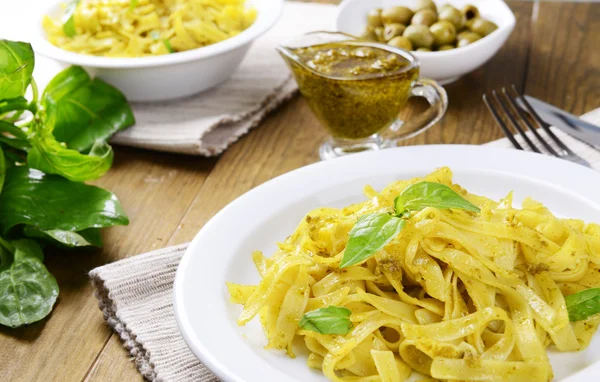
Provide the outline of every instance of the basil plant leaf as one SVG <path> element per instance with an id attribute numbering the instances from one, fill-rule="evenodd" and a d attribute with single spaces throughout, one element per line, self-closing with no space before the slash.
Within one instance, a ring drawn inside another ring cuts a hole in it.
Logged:
<path id="1" fill-rule="evenodd" d="M 27 43 L 11 41 L 0 39 L 0 100 L 6 100 L 23 96 L 31 81 L 34 64 L 34 54 L 31 45 Z"/>
<path id="2" fill-rule="evenodd" d="M 565 297 L 565 299 L 570 321 L 577 321 L 584 320 L 593 315 L 600 313 L 600 288 L 591 288 Z"/>
<path id="3" fill-rule="evenodd" d="M 299 322 L 299 327 L 303 329 L 323 334 L 333 334 L 344 335 L 350 332 L 353 326 L 353 325 L 350 319 L 351 311 L 346 308 L 334 306 L 330 306 L 326 308 L 322 308 L 305 313 Z"/>
<path id="4" fill-rule="evenodd" d="M 58 247 L 67 248 L 79 248 L 94 247 L 101 248 L 103 245 L 102 237 L 99 228 L 90 228 L 77 232 L 57 229 L 45 230 L 40 230 L 31 226 L 25 226 L 23 230 L 24 235 L 31 238 L 36 238 Z"/>
<path id="5" fill-rule="evenodd" d="M 427 207 L 432 207 L 440 209 L 461 209 L 473 212 L 480 212 L 479 208 L 465 199 L 449 187 L 441 183 L 429 182 L 424 181 L 411 185 L 403 190 L 399 196 L 394 201 L 396 213 L 401 214 L 407 211 L 419 211 Z"/>
<path id="6" fill-rule="evenodd" d="M 21 166 L 8 169 L 3 191 L 0 195 L 0 229 L 4 234 L 13 227 L 21 224 L 31 226 L 43 231 L 51 230 L 80 231 L 90 228 L 100 228 L 118 225 L 127 225 L 129 221 L 121 205 L 115 195 L 103 189 L 81 183 L 71 182 L 61 177 L 45 174 L 37 170 Z"/>
<path id="7" fill-rule="evenodd" d="M 75 22 L 75 12 L 81 0 L 70 0 L 66 5 L 62 20 L 63 24 L 62 28 L 64 33 L 69 37 L 73 37 L 76 35 Z"/>
<path id="8" fill-rule="evenodd" d="M 404 226 L 405 220 L 391 215 L 387 213 L 381 213 L 377 214 L 370 214 L 361 216 L 349 234 L 349 239 L 340 264 L 340 268 L 344 268 L 350 266 L 360 263 L 376 253 L 397 236 Z"/>
<path id="9" fill-rule="evenodd" d="M 1 194 L 5 180 L 6 176 L 6 172 L 7 168 L 4 153 L 2 149 L 2 147 L 0 144 L 0 194 Z"/>
<path id="10" fill-rule="evenodd" d="M 49 314 L 59 294 L 59 288 L 55 278 L 43 264 L 43 254 L 41 249 L 35 241 L 27 239 L 22 239 L 11 242 L 15 249 L 12 264 L 0 272 L 0 324 L 11 327 L 16 327 L 32 323 L 41 320 Z"/>
<path id="11" fill-rule="evenodd" d="M 11 111 L 24 110 L 28 108 L 29 103 L 25 98 L 21 96 L 15 98 L 7 99 L 3 99 L 4 95 L 0 89 L 0 115 L 4 114 Z"/>
<path id="12" fill-rule="evenodd" d="M 71 181 L 76 182 L 83 182 L 87 180 L 92 180 L 100 178 L 111 168 L 114 156 L 111 146 L 104 142 L 100 142 L 91 149 L 89 154 L 83 154 L 76 150 L 66 148 L 53 137 L 51 132 L 39 126 L 35 135 L 30 138 L 31 148 L 28 152 L 27 159 L 28 165 L 33 168 L 40 170 L 48 174 L 54 174 L 62 176 Z"/>
<path id="13" fill-rule="evenodd" d="M 85 70 L 79 67 L 71 67 L 59 73 L 48 85 L 42 96 L 42 103 L 46 111 L 45 123 L 57 141 L 65 143 L 67 148 L 86 153 L 98 142 L 105 142 L 115 133 L 134 124 L 135 120 L 133 113 L 124 95 L 117 89 L 98 78 L 92 79 Z"/>

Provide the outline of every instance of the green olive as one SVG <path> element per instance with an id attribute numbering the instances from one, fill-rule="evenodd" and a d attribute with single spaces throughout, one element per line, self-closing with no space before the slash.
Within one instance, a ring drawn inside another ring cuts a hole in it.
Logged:
<path id="1" fill-rule="evenodd" d="M 422 47 L 429 48 L 432 46 L 434 41 L 434 37 L 427 26 L 423 25 L 411 25 L 406 28 L 403 34 L 403 36 L 409 39 L 415 48 L 420 48 Z"/>
<path id="2" fill-rule="evenodd" d="M 389 41 L 388 40 L 388 45 L 408 51 L 409 51 L 413 50 L 413 46 L 411 42 L 408 38 L 402 36 L 399 36 L 395 37 Z"/>
<path id="3" fill-rule="evenodd" d="M 406 28 L 406 26 L 402 24 L 398 23 L 394 23 L 390 24 L 387 24 L 385 28 L 384 29 L 384 37 L 385 41 L 388 41 L 397 36 L 402 36 L 403 33 Z"/>
<path id="4" fill-rule="evenodd" d="M 448 44 L 447 44 L 440 46 L 438 49 L 438 51 L 452 50 L 456 48 L 454 45 Z"/>
<path id="5" fill-rule="evenodd" d="M 472 32 L 462 32 L 459 37 L 458 40 L 457 47 L 463 47 L 467 45 L 471 44 L 478 40 L 482 38 L 479 34 Z"/>
<path id="6" fill-rule="evenodd" d="M 383 23 L 386 24 L 397 23 L 406 25 L 410 23 L 410 21 L 413 16 L 412 10 L 406 7 L 402 6 L 396 6 L 384 9 L 381 13 L 381 18 Z"/>
<path id="7" fill-rule="evenodd" d="M 431 0 L 418 0 L 416 5 L 414 9 L 415 9 L 415 12 L 422 9 L 430 9 L 434 11 L 435 12 L 437 12 L 437 7 L 435 3 Z"/>
<path id="8" fill-rule="evenodd" d="M 451 22 L 444 20 L 437 22 L 430 27 L 430 31 L 434 37 L 434 44 L 437 46 L 441 46 L 447 44 L 453 43 L 456 38 L 456 28 Z"/>
<path id="9" fill-rule="evenodd" d="M 410 24 L 415 25 L 424 25 L 429 27 L 437 21 L 437 16 L 436 12 L 430 9 L 422 9 L 415 13 Z"/>
<path id="10" fill-rule="evenodd" d="M 445 9 L 454 9 L 458 10 L 452 5 L 447 3 L 445 4 L 444 4 L 438 8 L 438 10 L 440 13 Z"/>
<path id="11" fill-rule="evenodd" d="M 454 25 L 457 30 L 459 30 L 463 28 L 465 24 L 465 17 L 460 11 L 453 7 L 448 7 L 441 10 L 438 17 L 439 20 L 446 20 L 450 22 Z"/>
<path id="12" fill-rule="evenodd" d="M 422 47 L 420 48 L 419 48 L 415 51 L 422 52 L 431 52 L 433 51 L 429 48 Z"/>
<path id="13" fill-rule="evenodd" d="M 376 27 L 383 27 L 383 23 L 381 15 L 382 11 L 379 7 L 370 11 L 367 15 L 367 21 L 369 26 Z"/>
<path id="14" fill-rule="evenodd" d="M 377 41 L 377 36 L 375 33 L 375 28 L 369 25 L 369 26 L 366 27 L 364 32 L 361 37 L 362 40 L 371 41 Z"/>
<path id="15" fill-rule="evenodd" d="M 375 35 L 378 42 L 384 42 L 386 41 L 384 37 L 384 28 L 382 27 L 375 27 L 374 30 Z"/>
<path id="16" fill-rule="evenodd" d="M 470 20 L 474 18 L 480 17 L 480 13 L 477 7 L 473 5 L 469 4 L 470 5 L 467 5 L 462 8 L 462 13 L 466 16 L 466 20 Z"/>
<path id="17" fill-rule="evenodd" d="M 467 21 L 467 27 L 473 32 L 485 37 L 495 31 L 499 27 L 494 23 L 485 19 L 479 18 L 475 18 Z"/>

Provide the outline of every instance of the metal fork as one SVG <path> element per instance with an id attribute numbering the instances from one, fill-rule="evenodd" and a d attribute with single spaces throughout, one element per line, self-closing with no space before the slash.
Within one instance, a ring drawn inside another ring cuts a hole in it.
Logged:
<path id="1" fill-rule="evenodd" d="M 518 93 L 513 84 L 510 89 L 512 92 L 503 87 L 500 95 L 494 89 L 492 92 L 492 97 L 488 98 L 487 94 L 482 95 L 483 100 L 493 117 L 506 136 L 511 142 L 516 149 L 524 150 L 520 143 L 516 140 L 513 133 L 505 123 L 501 117 L 502 112 L 506 116 L 512 126 L 522 137 L 531 150 L 538 153 L 543 153 L 532 141 L 525 130 L 531 131 L 533 135 L 550 155 L 589 167 L 591 166 L 587 161 L 576 154 L 565 145 L 552 131 L 547 123 L 543 121 L 531 106 L 527 100 Z M 537 124 L 556 145 L 556 149 L 549 143 L 547 138 L 543 138 L 538 129 L 534 124 Z M 531 119 L 527 118 L 524 108 L 525 108 Z M 498 107 L 493 104 L 499 105 L 501 111 L 500 113 Z M 523 108 L 519 105 L 520 102 L 525 107 Z"/>

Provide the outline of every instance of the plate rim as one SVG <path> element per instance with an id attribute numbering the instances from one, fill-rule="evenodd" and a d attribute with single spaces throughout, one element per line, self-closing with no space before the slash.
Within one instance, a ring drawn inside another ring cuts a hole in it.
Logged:
<path id="1" fill-rule="evenodd" d="M 221 209 L 202 226 L 189 244 L 177 268 L 173 288 L 173 310 L 180 333 L 189 349 L 200 362 L 218 377 L 224 381 L 244 382 L 243 377 L 236 374 L 215 358 L 200 340 L 192 337 L 190 323 L 185 314 L 183 298 L 184 293 L 183 288 L 184 273 L 201 239 L 202 233 L 218 222 L 219 218 L 250 195 L 270 187 L 279 182 L 283 182 L 290 178 L 298 176 L 306 172 L 321 168 L 344 166 L 348 163 L 364 160 L 381 155 L 390 155 L 394 152 L 421 151 L 430 151 L 434 153 L 438 150 L 446 151 L 461 150 L 484 153 L 488 155 L 495 153 L 502 155 L 521 157 L 525 159 L 530 158 L 536 161 L 542 160 L 550 165 L 554 163 L 560 167 L 565 167 L 576 172 L 584 172 L 589 176 L 596 177 L 600 182 L 600 174 L 592 169 L 561 159 L 542 154 L 509 148 L 489 147 L 482 145 L 474 145 L 437 144 L 433 145 L 421 145 L 397 147 L 384 150 L 359 153 L 327 161 L 316 162 L 293 170 L 271 179 L 249 190 L 236 198 Z M 584 377 L 589 376 L 587 370 L 600 368 L 600 360 L 574 374 L 566 377 L 570 382 L 579 382 Z M 577 194 L 587 200 L 596 203 L 600 208 L 600 200 L 595 200 L 583 195 Z M 546 182 L 550 181 L 542 177 L 535 180 Z M 482 169 L 475 164 L 469 169 Z M 502 171 L 498 167 L 489 171 Z M 518 176 L 524 176 L 524 174 L 512 173 Z"/>

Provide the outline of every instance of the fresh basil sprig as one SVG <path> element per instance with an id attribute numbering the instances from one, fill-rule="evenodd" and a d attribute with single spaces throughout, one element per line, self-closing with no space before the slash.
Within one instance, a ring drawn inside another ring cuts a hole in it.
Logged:
<path id="1" fill-rule="evenodd" d="M 387 213 L 380 213 L 376 214 L 370 214 L 361 216 L 349 234 L 349 239 L 339 268 L 344 268 L 361 262 L 382 248 L 398 235 L 404 226 L 405 220 L 399 217 L 393 216 Z"/>
<path id="2" fill-rule="evenodd" d="M 429 182 L 424 181 L 412 185 L 404 189 L 394 202 L 396 213 L 401 214 L 407 211 L 418 211 L 428 207 L 432 207 L 440 209 L 461 209 L 473 212 L 480 212 L 479 208 L 465 199 L 449 187 L 441 183 Z"/>
<path id="3" fill-rule="evenodd" d="M 474 212 L 480 212 L 479 208 L 465 199 L 447 186 L 439 183 L 429 182 L 419 182 L 404 189 L 394 202 L 395 214 L 385 213 L 370 214 L 361 216 L 349 234 L 348 242 L 340 264 L 340 269 L 361 263 L 380 250 L 399 234 L 404 226 L 408 213 L 421 210 L 427 207 L 433 207 L 441 209 L 462 209 Z"/>
<path id="4" fill-rule="evenodd" d="M 111 167 L 113 152 L 107 141 L 116 132 L 132 125 L 134 120 L 130 106 L 121 92 L 99 79 L 92 79 L 82 68 L 72 67 L 58 74 L 49 84 L 39 100 L 38 90 L 32 76 L 35 61 L 30 44 L 0 39 L 0 324 L 14 327 L 38 321 L 48 315 L 58 296 L 58 283 L 43 264 L 44 257 L 38 241 L 65 249 L 103 246 L 100 228 L 128 224 L 129 220 L 115 195 L 101 188 L 84 184 L 83 181 L 100 177 Z M 26 89 L 31 89 L 32 96 L 25 99 Z M 71 1 L 72 11 L 79 1 Z"/>
<path id="5" fill-rule="evenodd" d="M 565 297 L 565 299 L 570 321 L 577 321 L 584 320 L 593 315 L 600 313 L 600 288 L 591 288 Z"/>
<path id="6" fill-rule="evenodd" d="M 353 326 L 350 320 L 351 311 L 346 308 L 334 306 L 330 306 L 326 308 L 322 308 L 305 313 L 299 322 L 299 327 L 303 329 L 323 334 L 333 334 L 344 335 L 351 331 Z"/>

